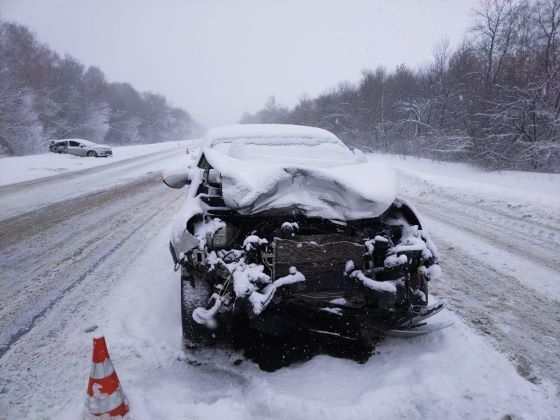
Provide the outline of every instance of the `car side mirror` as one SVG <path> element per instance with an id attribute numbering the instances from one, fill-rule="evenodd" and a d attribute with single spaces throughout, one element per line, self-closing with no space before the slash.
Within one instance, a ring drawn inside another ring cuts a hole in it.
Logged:
<path id="1" fill-rule="evenodd" d="M 189 167 L 172 167 L 163 171 L 162 180 L 164 184 L 171 188 L 180 189 L 186 185 L 190 185 L 193 179 L 194 175 L 193 170 Z"/>

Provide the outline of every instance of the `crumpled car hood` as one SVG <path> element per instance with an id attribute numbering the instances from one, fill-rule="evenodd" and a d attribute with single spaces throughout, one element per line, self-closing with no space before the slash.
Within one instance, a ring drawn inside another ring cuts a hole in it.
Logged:
<path id="1" fill-rule="evenodd" d="M 280 163 L 273 159 L 239 159 L 209 148 L 204 153 L 207 160 L 222 176 L 222 194 L 226 205 L 241 214 L 248 215 L 300 214 L 309 217 L 319 217 L 332 220 L 345 221 L 376 217 L 383 213 L 392 203 L 396 196 L 396 178 L 394 173 L 389 167 L 375 163 L 354 163 L 350 161 L 325 161 L 318 159 L 299 159 L 295 162 Z"/>

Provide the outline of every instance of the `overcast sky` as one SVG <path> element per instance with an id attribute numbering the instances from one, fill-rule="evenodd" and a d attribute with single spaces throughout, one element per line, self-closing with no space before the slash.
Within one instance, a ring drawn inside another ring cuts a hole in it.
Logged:
<path id="1" fill-rule="evenodd" d="M 415 67 L 430 60 L 434 43 L 446 36 L 455 47 L 470 24 L 471 10 L 478 2 L 474 0 L 315 0 L 248 0 L 242 1 L 144 0 L 0 0 L 0 13 L 3 18 L 26 24 L 44 42 L 60 53 L 69 53 L 87 65 L 98 65 L 111 81 L 129 82 L 140 91 L 149 90 L 163 94 L 175 105 L 184 108 L 203 125 L 212 126 L 237 122 L 244 111 L 255 112 L 262 107 L 271 94 L 281 103 L 292 107 L 304 93 L 313 96 L 335 86 L 342 80 L 358 81 L 362 69 L 382 65 L 390 69 L 401 63 Z"/>

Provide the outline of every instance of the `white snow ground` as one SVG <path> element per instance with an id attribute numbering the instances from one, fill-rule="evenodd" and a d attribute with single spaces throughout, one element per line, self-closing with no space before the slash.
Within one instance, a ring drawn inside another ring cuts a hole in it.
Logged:
<path id="1" fill-rule="evenodd" d="M 399 175 L 399 192 L 409 198 L 424 217 L 433 235 L 446 236 L 459 234 L 460 238 L 454 238 L 453 245 L 513 275 L 526 286 L 551 299 L 560 301 L 560 174 L 535 173 L 510 171 L 488 172 L 464 164 L 437 162 L 417 158 L 380 155 L 369 155 L 370 162 L 378 160 L 393 166 Z M 460 231 L 449 226 L 443 228 L 442 224 L 462 225 Z M 493 244 L 498 246 L 490 250 L 484 249 Z M 485 237 L 485 241 L 480 243 L 481 235 Z"/>
<path id="2" fill-rule="evenodd" d="M 444 280 L 432 286 L 439 294 L 450 296 L 451 309 L 439 315 L 456 321 L 452 327 L 425 337 L 413 339 L 387 339 L 365 365 L 325 356 L 272 373 L 261 372 L 250 360 L 234 367 L 227 352 L 207 350 L 196 356 L 203 364 L 193 367 L 184 361 L 194 356 L 181 352 L 178 274 L 173 272 L 167 248 L 171 217 L 180 204 L 180 193 L 155 184 L 137 187 L 147 195 L 143 202 L 119 193 L 106 202 L 107 210 L 92 209 L 81 216 L 90 226 L 72 237 L 73 225 L 50 228 L 60 245 L 47 249 L 51 230 L 35 235 L 36 243 L 0 244 L 0 262 L 32 266 L 42 256 L 41 266 L 54 270 L 66 246 L 74 268 L 61 269 L 60 275 L 77 276 L 86 254 L 105 238 L 96 238 L 76 256 L 75 248 L 88 228 L 102 235 L 97 218 L 112 217 L 109 208 L 122 215 L 122 222 L 111 222 L 110 233 L 123 239 L 116 245 L 103 245 L 103 256 L 87 264 L 88 276 L 56 295 L 56 301 L 37 317 L 27 333 L 20 336 L 0 358 L 0 419 L 26 418 L 75 419 L 81 413 L 90 366 L 92 336 L 104 334 L 135 419 L 230 418 L 317 419 L 410 418 L 473 419 L 492 418 L 556 419 L 560 408 L 557 380 L 560 369 L 553 363 L 546 372 L 541 364 L 548 359 L 558 359 L 559 322 L 558 315 L 558 242 L 560 177 L 554 175 L 530 174 L 486 174 L 463 165 L 439 164 L 426 161 L 402 162 L 396 158 L 375 156 L 398 167 L 402 192 L 420 208 L 444 258 Z M 27 282 L 14 271 L 1 281 L 0 308 L 10 307 L 8 282 Z M 0 327 L 4 330 L 5 315 L 19 312 L 0 312 Z M 539 320 L 540 309 L 538 303 L 550 305 L 542 313 L 546 320 Z M 178 158 L 174 156 L 158 161 L 160 166 Z M 464 221 L 472 221 L 467 231 L 462 225 Z M 76 196 L 68 201 L 75 206 Z M 139 228 L 131 233 L 131 224 Z"/>
<path id="3" fill-rule="evenodd" d="M 132 182 L 143 176 L 149 176 L 161 170 L 166 164 L 170 164 L 170 158 L 178 159 L 193 156 L 201 140 L 189 140 L 184 141 L 135 146 L 127 146 L 116 148 L 114 158 L 87 158 L 64 154 L 60 155 L 52 153 L 22 157 L 13 157 L 0 159 L 0 180 L 11 180 L 15 182 L 0 187 L 1 204 L 0 209 L 0 221 L 53 204 L 77 198 L 85 195 L 103 191 Z M 56 175 L 44 176 L 56 166 L 62 173 Z"/>
<path id="4" fill-rule="evenodd" d="M 73 172 L 112 164 L 143 156 L 165 151 L 175 150 L 180 147 L 198 146 L 201 141 L 183 140 L 159 143 L 138 145 L 113 147 L 113 156 L 106 158 L 85 158 L 67 154 L 46 153 L 19 157 L 0 158 L 0 186 L 18 183 L 45 177 Z"/>

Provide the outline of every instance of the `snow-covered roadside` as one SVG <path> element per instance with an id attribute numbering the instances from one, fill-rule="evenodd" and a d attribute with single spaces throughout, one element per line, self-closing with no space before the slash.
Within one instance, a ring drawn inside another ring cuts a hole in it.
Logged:
<path id="1" fill-rule="evenodd" d="M 79 157 L 67 154 L 44 153 L 44 154 L 15 157 L 0 158 L 0 186 L 29 181 L 35 179 L 97 167 L 133 158 L 147 155 L 158 152 L 176 149 L 179 147 L 198 147 L 200 140 L 196 139 L 194 140 L 188 140 L 174 141 L 150 144 L 113 147 L 113 156 L 109 158 L 89 158 Z"/>
<path id="2" fill-rule="evenodd" d="M 390 165 L 401 174 L 415 178 L 421 182 L 410 182 L 409 178 L 401 179 L 399 183 L 399 191 L 404 194 L 425 196 L 441 194 L 452 195 L 456 199 L 465 199 L 470 200 L 475 196 L 477 206 L 483 209 L 497 210 L 511 216 L 522 218 L 548 226 L 560 227 L 560 174 L 513 171 L 487 171 L 465 164 L 434 161 L 418 158 L 409 157 L 405 158 L 393 155 L 369 154 L 369 161 L 380 161 Z"/>
<path id="3" fill-rule="evenodd" d="M 560 326 L 557 315 L 560 307 L 560 174 L 516 172 L 487 172 L 464 164 L 435 162 L 424 159 L 374 155 L 369 160 L 387 162 L 397 170 L 399 179 L 399 191 L 419 210 L 423 222 L 440 249 L 445 282 L 433 284 L 432 290 L 448 298 L 450 310 L 456 313 L 472 328 L 487 338 L 492 345 L 508 356 L 521 375 L 534 382 L 538 382 L 543 378 L 559 385 L 560 362 L 557 357 Z"/>
<path id="4" fill-rule="evenodd" d="M 499 172 L 487 172 L 465 164 L 438 162 L 421 159 L 382 155 L 369 155 L 370 161 L 381 161 L 394 167 L 399 175 L 399 192 L 411 200 L 421 213 L 438 220 L 454 224 L 464 231 L 454 245 L 494 265 L 501 271 L 515 275 L 521 283 L 551 298 L 560 301 L 560 255 L 557 251 L 560 247 L 560 174 L 535 173 L 507 171 Z M 481 236 L 489 244 L 502 249 L 490 252 L 478 242 Z M 474 233 L 479 236 L 475 241 L 463 233 Z"/>
<path id="5" fill-rule="evenodd" d="M 555 197 L 560 200 L 560 174 L 516 171 L 487 171 L 468 164 L 438 161 L 434 161 L 427 159 L 407 156 L 380 154 L 368 154 L 368 160 L 373 161 L 382 161 L 397 169 L 411 173 L 421 174 L 424 178 L 436 181 L 448 186 L 464 186 L 465 182 L 491 185 L 499 187 L 503 194 L 509 190 L 518 191 L 522 190 L 532 194 L 539 194 L 543 196 Z"/>
<path id="6" fill-rule="evenodd" d="M 70 170 L 62 176 L 53 175 L 28 182 L 2 186 L 0 188 L 0 221 L 12 218 L 42 208 L 84 196 L 90 195 L 135 182 L 142 178 L 156 178 L 164 168 L 175 165 L 188 165 L 196 155 L 198 141 L 185 141 L 185 144 L 179 145 L 175 142 L 168 148 L 161 151 L 151 152 L 147 146 L 142 149 L 143 154 L 127 159 L 84 170 Z M 19 171 L 29 174 L 32 170 L 30 165 L 23 165 Z M 51 161 L 58 159 L 59 155 L 51 154 L 47 156 Z M 86 160 L 88 159 L 63 155 L 64 157 Z M 95 161 L 99 160 L 107 161 L 108 159 L 90 159 Z M 161 145 L 152 145 L 157 150 Z"/>
<path id="7" fill-rule="evenodd" d="M 169 228 L 160 234 L 131 267 L 115 290 L 91 314 L 87 324 L 70 323 L 60 335 L 67 337 L 61 352 L 67 352 L 79 360 L 71 366 L 79 367 L 79 371 L 65 372 L 66 379 L 76 384 L 71 395 L 60 396 L 63 404 L 41 412 L 42 416 L 73 419 L 81 412 L 90 355 L 85 352 L 94 334 L 105 334 L 107 338 L 110 352 L 123 386 L 130 400 L 134 419 L 226 418 L 235 419 L 260 418 L 297 419 L 382 418 L 498 418 L 503 417 L 553 419 L 560 408 L 552 387 L 534 385 L 520 377 L 505 357 L 493 349 L 449 311 L 441 315 L 455 321 L 455 326 L 429 336 L 409 340 L 389 339 L 378 347 L 378 352 L 364 366 L 351 361 L 319 356 L 308 362 L 270 373 L 261 372 L 251 361 L 233 367 L 226 352 L 207 350 L 197 357 L 206 362 L 201 366 L 191 366 L 182 360 L 180 344 L 179 285 L 177 274 L 172 271 L 166 247 Z M 93 324 L 99 326 L 93 335 L 82 331 Z M 84 354 L 77 354 L 73 346 L 79 347 Z"/>

